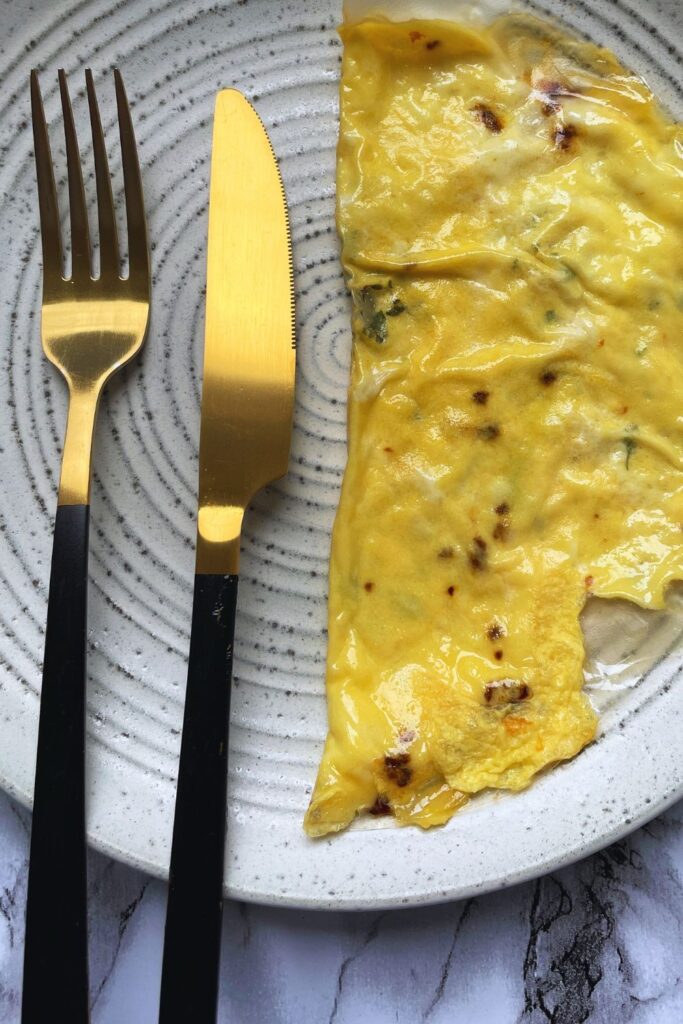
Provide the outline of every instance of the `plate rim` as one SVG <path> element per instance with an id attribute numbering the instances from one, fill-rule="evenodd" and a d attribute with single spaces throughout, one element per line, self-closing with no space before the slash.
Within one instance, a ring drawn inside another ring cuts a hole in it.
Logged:
<path id="1" fill-rule="evenodd" d="M 267 907 L 313 911 L 371 912 L 377 910 L 398 910 L 437 905 L 501 891 L 542 877 L 582 861 L 634 833 L 654 819 L 658 817 L 683 798 L 683 776 L 677 787 L 654 803 L 649 804 L 639 814 L 584 843 L 577 843 L 569 847 L 564 855 L 555 856 L 505 875 L 501 879 L 413 896 L 388 898 L 382 897 L 367 902 L 352 898 L 319 896 L 310 900 L 274 893 L 260 893 L 246 889 L 235 889 L 223 883 L 223 899 Z M 129 853 L 88 830 L 86 838 L 90 848 L 152 878 L 168 883 L 168 869 L 158 863 Z M 23 807 L 32 812 L 32 800 L 0 771 L 0 788 Z M 402 829 L 412 826 L 396 826 Z"/>

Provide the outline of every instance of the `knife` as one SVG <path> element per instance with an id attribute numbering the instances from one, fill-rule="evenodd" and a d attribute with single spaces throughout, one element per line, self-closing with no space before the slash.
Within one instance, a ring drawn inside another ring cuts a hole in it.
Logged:
<path id="1" fill-rule="evenodd" d="M 161 983 L 159 1024 L 213 1024 L 216 1018 L 223 888 L 229 710 L 241 526 L 247 505 L 258 489 L 287 472 L 292 424 L 295 369 L 295 341 L 292 258 L 286 200 L 275 156 L 264 128 L 254 109 L 238 91 L 229 89 L 217 94 L 214 116 L 210 192 L 204 365 L 199 458 L 199 492 L 194 593 L 185 708 L 175 808 Z"/>

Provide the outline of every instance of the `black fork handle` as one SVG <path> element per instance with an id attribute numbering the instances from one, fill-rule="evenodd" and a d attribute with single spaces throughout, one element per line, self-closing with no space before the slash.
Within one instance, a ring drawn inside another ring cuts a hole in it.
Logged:
<path id="1" fill-rule="evenodd" d="M 28 884 L 22 1008 L 22 1024 L 46 1024 L 52 1020 L 80 1024 L 89 1020 L 85 813 L 85 700 L 89 505 L 66 505 L 58 507 L 55 521 L 41 695 Z"/>
<path id="2" fill-rule="evenodd" d="M 198 574 L 195 578 L 189 661 L 169 877 L 169 889 L 163 957 L 159 1023 L 167 1024 L 214 1024 L 216 1017 L 220 955 L 226 815 L 227 755 L 234 630 L 238 575 Z"/>

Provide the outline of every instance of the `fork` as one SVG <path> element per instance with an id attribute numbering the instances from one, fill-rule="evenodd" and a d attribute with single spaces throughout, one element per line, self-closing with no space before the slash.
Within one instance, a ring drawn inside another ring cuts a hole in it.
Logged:
<path id="1" fill-rule="evenodd" d="M 54 531 L 41 695 L 27 899 L 22 1015 L 22 1024 L 42 1024 L 53 1019 L 78 1024 L 89 1018 L 87 934 L 85 810 L 85 721 L 88 528 L 93 434 L 99 398 L 109 377 L 139 351 L 146 335 L 150 304 L 150 271 L 143 196 L 132 122 L 121 75 L 114 71 L 126 204 L 129 258 L 129 275 L 123 280 L 106 149 L 92 74 L 85 72 L 94 154 L 100 250 L 99 277 L 93 277 L 89 230 L 78 143 L 65 72 L 58 71 L 66 143 L 72 262 L 70 278 L 65 277 L 55 183 L 46 121 L 37 73 L 31 72 L 31 101 L 43 258 L 42 343 L 45 355 L 60 371 L 68 385 L 69 403 Z"/>

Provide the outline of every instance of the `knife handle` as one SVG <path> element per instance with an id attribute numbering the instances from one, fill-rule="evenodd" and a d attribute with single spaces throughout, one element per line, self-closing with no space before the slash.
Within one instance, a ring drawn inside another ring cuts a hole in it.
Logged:
<path id="1" fill-rule="evenodd" d="M 216 1017 L 219 974 L 225 843 L 228 733 L 234 632 L 238 575 L 196 574 L 195 579 L 188 672 L 169 877 L 169 889 L 163 955 L 159 1024 L 214 1024 Z"/>
<path id="2" fill-rule="evenodd" d="M 62 505 L 57 508 L 54 531 L 41 694 L 28 880 L 21 1021 L 25 1024 L 42 1024 L 49 1020 L 86 1024 L 89 1018 L 86 880 L 85 793 L 85 755 L 86 647 L 89 505 Z"/>

